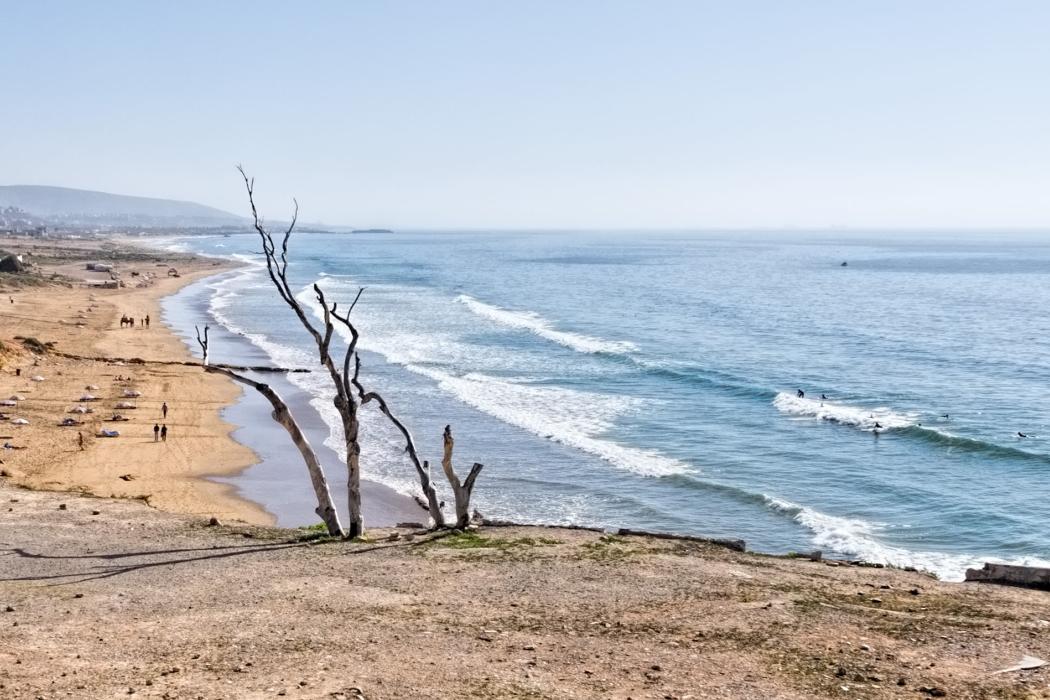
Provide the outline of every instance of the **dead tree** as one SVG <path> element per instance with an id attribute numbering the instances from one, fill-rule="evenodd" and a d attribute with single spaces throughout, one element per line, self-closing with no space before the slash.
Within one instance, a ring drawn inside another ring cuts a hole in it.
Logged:
<path id="1" fill-rule="evenodd" d="M 483 467 L 481 463 L 474 463 L 466 479 L 461 482 L 455 472 L 452 463 L 452 458 L 454 443 L 450 426 L 446 424 L 443 435 L 443 450 L 442 467 L 454 493 L 456 516 L 456 527 L 461 529 L 467 527 L 470 523 L 471 518 L 470 509 L 470 500 L 475 482 Z"/>
<path id="2" fill-rule="evenodd" d="M 360 289 L 354 300 L 343 315 L 339 314 L 337 302 L 329 303 L 319 285 L 313 284 L 313 290 L 323 315 L 323 329 L 318 329 L 310 320 L 303 306 L 297 299 L 287 277 L 289 240 L 296 224 L 299 204 L 293 199 L 294 209 L 291 221 L 284 232 L 279 251 L 273 236 L 261 223 L 254 200 L 254 179 L 248 177 L 243 168 L 237 166 L 245 185 L 252 213 L 253 225 L 261 240 L 268 275 L 283 301 L 290 307 L 317 345 L 320 362 L 328 371 L 336 392 L 334 405 L 341 419 L 346 452 L 349 521 L 347 537 L 359 537 L 363 532 L 360 486 L 360 457 L 358 403 L 366 395 L 378 402 L 383 412 L 398 428 L 406 440 L 406 449 L 416 467 L 423 490 L 427 497 L 431 516 L 439 528 L 444 525 L 444 521 L 436 495 L 433 490 L 426 463 L 420 465 L 411 435 L 400 421 L 395 419 L 379 396 L 373 392 L 364 392 L 356 378 L 359 365 L 356 350 L 359 333 L 349 317 L 364 289 Z M 351 335 L 340 367 L 332 357 L 331 344 L 335 329 L 334 320 L 346 326 Z M 355 361 L 355 376 L 350 376 L 350 362 Z M 358 396 L 352 391 L 356 385 Z"/>
<path id="3" fill-rule="evenodd" d="M 208 365 L 209 340 L 208 335 L 209 327 L 205 325 L 203 337 L 199 328 L 195 326 L 198 343 L 202 349 L 204 370 L 208 372 L 221 374 L 255 389 L 270 402 L 273 408 L 272 418 L 285 428 L 306 463 L 317 501 L 316 513 L 323 521 L 330 535 L 335 536 L 345 536 L 344 532 L 338 516 L 323 469 L 311 445 L 295 421 L 287 405 L 275 391 L 265 383 L 258 382 L 237 373 L 225 367 Z"/>

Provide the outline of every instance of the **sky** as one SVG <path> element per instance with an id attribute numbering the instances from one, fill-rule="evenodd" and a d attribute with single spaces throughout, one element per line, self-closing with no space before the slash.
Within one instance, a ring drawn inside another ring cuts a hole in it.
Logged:
<path id="1" fill-rule="evenodd" d="M 431 228 L 1050 228 L 1050 1 L 774 0 L 636 0 L 350 0 L 306 2 L 68 2 L 0 0 L 4 39 L 0 44 L 0 184 L 45 184 L 196 201 L 245 215 L 246 203 L 234 166 L 241 162 L 256 178 L 261 209 L 272 218 L 287 216 L 292 195 L 299 199 L 304 220 L 364 227 Z"/>

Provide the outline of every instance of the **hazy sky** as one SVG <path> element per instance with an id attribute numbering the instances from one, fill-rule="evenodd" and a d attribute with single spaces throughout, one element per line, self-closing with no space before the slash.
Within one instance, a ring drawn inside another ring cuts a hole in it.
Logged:
<path id="1" fill-rule="evenodd" d="M 0 184 L 53 184 L 131 194 L 189 199 L 245 214 L 234 165 L 241 161 L 256 176 L 265 213 L 285 216 L 291 195 L 299 196 L 305 219 L 362 226 L 449 227 L 1050 226 L 1050 1 L 795 0 L 748 1 L 478 0 L 283 2 L 4 2 L 0 9 L 4 31 L 0 49 Z"/>

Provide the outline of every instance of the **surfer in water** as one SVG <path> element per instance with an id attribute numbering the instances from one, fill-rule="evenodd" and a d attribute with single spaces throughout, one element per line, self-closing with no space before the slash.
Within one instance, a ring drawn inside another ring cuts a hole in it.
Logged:
<path id="1" fill-rule="evenodd" d="M 799 389 L 797 391 L 797 397 L 799 398 L 803 398 L 805 397 L 805 393 L 803 390 Z"/>
<path id="2" fill-rule="evenodd" d="M 821 400 L 823 401 L 828 400 L 825 394 L 822 393 L 821 396 Z"/>
<path id="3" fill-rule="evenodd" d="M 876 430 L 877 429 L 883 429 L 883 427 L 880 422 L 876 421 L 874 426 Z"/>
<path id="4" fill-rule="evenodd" d="M 1030 437 L 1026 434 L 1019 431 L 1017 433 L 1018 437 L 1023 438 L 1027 438 Z"/>

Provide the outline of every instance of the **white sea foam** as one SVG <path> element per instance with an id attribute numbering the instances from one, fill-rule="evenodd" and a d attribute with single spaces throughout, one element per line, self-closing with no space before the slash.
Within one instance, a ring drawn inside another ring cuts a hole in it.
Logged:
<path id="1" fill-rule="evenodd" d="M 876 408 L 865 408 L 846 405 L 817 399 L 803 398 L 782 391 L 773 400 L 773 405 L 782 412 L 793 416 L 813 418 L 855 427 L 867 431 L 876 430 L 876 423 L 887 429 L 897 429 L 910 427 L 916 424 L 918 415 L 910 413 L 898 413 L 884 407 Z"/>
<path id="2" fill-rule="evenodd" d="M 444 390 L 463 402 L 502 421 L 547 439 L 594 455 L 618 468 L 646 476 L 664 476 L 692 471 L 689 465 L 655 451 L 628 446 L 600 437 L 612 429 L 615 418 L 636 409 L 643 402 L 635 398 L 592 393 L 556 387 L 531 385 L 472 373 L 461 376 L 417 365 L 408 365 L 407 369 L 432 379 Z"/>
<path id="3" fill-rule="evenodd" d="M 637 350 L 637 346 L 631 342 L 609 340 L 555 329 L 550 322 L 534 312 L 528 311 L 513 311 L 482 302 L 468 295 L 459 295 L 455 300 L 464 305 L 474 313 L 503 326 L 525 330 L 581 353 L 593 353 L 627 354 Z"/>
<path id="4" fill-rule="evenodd" d="M 991 556 L 922 551 L 914 551 L 880 542 L 877 537 L 878 532 L 885 530 L 885 526 L 860 519 L 829 515 L 808 507 L 766 495 L 765 500 L 768 507 L 791 517 L 813 533 L 812 543 L 820 548 L 869 562 L 902 567 L 912 567 L 934 573 L 943 581 L 962 581 L 967 568 L 980 568 L 984 562 L 992 562 L 1034 566 L 1050 566 L 1050 562 L 1033 557 L 1028 557 L 1010 561 Z"/>
<path id="5" fill-rule="evenodd" d="M 594 455 L 619 468 L 646 476 L 662 476 L 690 471 L 690 465 L 655 451 L 626 446 L 602 437 L 612 429 L 617 417 L 637 410 L 644 402 L 639 398 L 596 393 L 536 384 L 527 379 L 502 376 L 496 377 L 477 372 L 456 373 L 449 366 L 473 366 L 481 359 L 490 360 L 487 349 L 459 342 L 438 332 L 424 336 L 399 326 L 395 328 L 370 328 L 362 334 L 360 348 L 381 354 L 387 361 L 435 381 L 439 388 L 466 404 L 502 421 L 550 440 Z M 306 287 L 296 297 L 319 318 L 323 315 L 310 287 Z M 346 330 L 337 326 L 337 331 L 346 339 Z M 372 319 L 363 318 L 360 323 L 369 324 Z"/>

